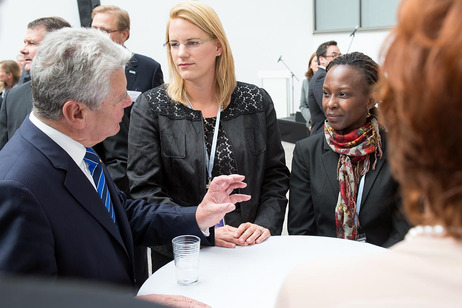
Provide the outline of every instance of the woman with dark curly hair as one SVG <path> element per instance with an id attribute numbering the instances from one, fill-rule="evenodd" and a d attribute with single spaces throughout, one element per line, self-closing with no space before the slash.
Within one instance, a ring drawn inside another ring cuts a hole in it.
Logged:
<path id="1" fill-rule="evenodd" d="M 398 22 L 389 39 L 383 69 L 384 73 L 380 107 L 388 131 L 389 145 L 389 157 L 393 174 L 401 185 L 404 207 L 411 221 L 418 225 L 410 230 L 405 240 L 393 246 L 388 254 L 327 262 L 313 262 L 295 268 L 282 287 L 277 307 L 304 307 L 309 303 L 314 306 L 331 307 L 460 307 L 462 300 L 462 147 L 460 132 L 462 128 L 462 61 L 460 57 L 462 46 L 462 0 L 404 0 L 400 5 Z M 307 275 L 318 279 L 306 279 Z"/>
<path id="2" fill-rule="evenodd" d="M 323 88 L 323 108 L 327 119 L 324 125 L 324 133 L 307 138 L 297 143 L 294 152 L 290 185 L 288 228 L 290 235 L 321 235 L 362 241 L 386 247 L 402 240 L 408 229 L 408 224 L 400 214 L 400 201 L 397 183 L 392 179 L 385 152 L 386 144 L 385 133 L 380 128 L 376 115 L 376 94 L 374 89 L 379 77 L 379 66 L 369 57 L 359 52 L 355 52 L 338 57 L 329 64 Z"/>

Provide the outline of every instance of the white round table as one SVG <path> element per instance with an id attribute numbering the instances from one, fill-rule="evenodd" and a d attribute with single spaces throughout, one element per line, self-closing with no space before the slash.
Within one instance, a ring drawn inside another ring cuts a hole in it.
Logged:
<path id="1" fill-rule="evenodd" d="M 173 261 L 169 263 L 154 273 L 143 285 L 139 291 L 138 295 L 151 294 L 149 293 L 183 295 L 198 300 L 214 307 L 273 307 L 275 303 L 279 290 L 286 276 L 294 266 L 299 263 L 322 258 L 331 258 L 334 263 L 335 259 L 361 255 L 386 253 L 387 249 L 365 243 L 347 240 L 326 237 L 308 236 L 272 236 L 263 243 L 256 245 L 231 249 L 219 247 L 205 247 L 200 250 L 200 262 L 199 283 L 189 286 L 181 286 L 177 284 L 175 274 L 175 266 Z M 316 279 L 316 277 L 308 277 L 305 279 Z"/>

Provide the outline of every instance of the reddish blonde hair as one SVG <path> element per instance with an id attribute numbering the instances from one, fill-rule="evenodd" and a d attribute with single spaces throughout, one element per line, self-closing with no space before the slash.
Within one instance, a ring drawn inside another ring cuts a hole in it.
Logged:
<path id="1" fill-rule="evenodd" d="M 311 80 L 314 74 L 315 73 L 311 67 L 311 63 L 313 59 L 316 55 L 315 51 L 311 56 L 308 63 L 308 68 L 305 74 L 305 76 L 308 80 L 309 81 Z"/>
<path id="2" fill-rule="evenodd" d="M 460 52 L 462 48 L 462 37 L 460 33 L 462 26 L 462 0 L 405 0 L 400 4 L 397 27 L 392 31 L 387 42 L 387 49 L 383 66 L 382 87 L 380 108 L 388 131 L 389 143 L 389 155 L 394 175 L 402 186 L 404 206 L 412 222 L 422 224 L 443 224 L 454 237 L 461 239 L 462 213 L 462 59 Z"/>

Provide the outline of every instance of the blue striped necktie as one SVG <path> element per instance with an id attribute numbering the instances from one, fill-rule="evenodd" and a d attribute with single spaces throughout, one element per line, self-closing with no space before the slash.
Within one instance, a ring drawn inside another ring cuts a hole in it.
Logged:
<path id="1" fill-rule="evenodd" d="M 89 170 L 92 176 L 97 189 L 98 193 L 102 200 L 104 204 L 114 223 L 116 222 L 114 210 L 106 181 L 106 180 L 102 166 L 102 162 L 96 152 L 91 148 L 87 148 L 85 156 L 84 161 L 88 164 Z"/>

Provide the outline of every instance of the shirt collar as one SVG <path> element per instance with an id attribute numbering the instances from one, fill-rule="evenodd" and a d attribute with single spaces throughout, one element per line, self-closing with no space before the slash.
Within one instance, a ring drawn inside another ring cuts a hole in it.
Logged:
<path id="1" fill-rule="evenodd" d="M 49 137 L 62 148 L 67 152 L 76 163 L 78 165 L 80 165 L 86 153 L 86 148 L 80 143 L 76 141 L 70 137 L 57 130 L 46 124 L 36 117 L 33 112 L 31 112 L 29 118 L 32 123 L 39 129 Z"/>

